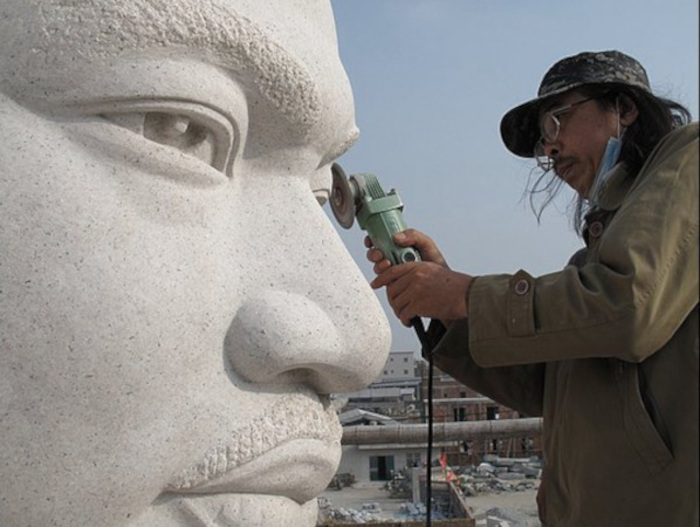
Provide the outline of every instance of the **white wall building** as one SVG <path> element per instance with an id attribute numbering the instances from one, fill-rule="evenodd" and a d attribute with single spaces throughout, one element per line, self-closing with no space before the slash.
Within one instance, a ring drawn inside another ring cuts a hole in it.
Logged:
<path id="1" fill-rule="evenodd" d="M 409 380 L 416 378 L 415 367 L 415 357 L 414 352 L 410 351 L 406 352 L 390 352 L 389 356 L 383 370 L 381 381 Z"/>
<path id="2" fill-rule="evenodd" d="M 407 467 L 420 466 L 422 461 L 425 457 L 425 448 L 418 445 L 382 444 L 378 445 L 343 445 L 341 461 L 337 473 L 349 473 L 354 475 L 356 480 L 361 482 L 389 480 L 395 472 Z M 356 408 L 340 414 L 339 419 L 343 426 L 374 426 L 397 425 L 396 421 L 384 415 Z"/>

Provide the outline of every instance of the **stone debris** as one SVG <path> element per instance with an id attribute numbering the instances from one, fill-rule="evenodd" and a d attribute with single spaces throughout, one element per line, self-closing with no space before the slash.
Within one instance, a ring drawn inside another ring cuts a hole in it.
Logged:
<path id="1" fill-rule="evenodd" d="M 486 527 L 511 527 L 511 523 L 498 517 L 494 516 L 487 516 L 486 521 Z"/>
<path id="2" fill-rule="evenodd" d="M 537 488 L 539 484 L 539 479 L 541 475 L 542 463 L 540 459 L 536 457 L 524 459 L 516 458 L 500 458 L 496 456 L 484 456 L 484 461 L 477 466 L 468 467 L 460 470 L 458 475 L 461 488 L 466 496 L 474 496 L 486 493 L 514 492 Z"/>
<path id="3" fill-rule="evenodd" d="M 374 524 L 389 523 L 394 523 L 398 520 L 407 521 L 424 521 L 426 518 L 426 509 L 424 503 L 419 503 L 405 502 L 400 505 L 400 510 L 393 515 L 393 519 L 380 516 L 382 509 L 378 503 L 363 503 L 360 510 L 342 507 L 334 508 L 332 502 L 326 499 L 319 498 L 319 516 L 317 525 L 332 525 L 333 521 L 339 521 L 347 523 L 364 524 L 370 523 Z M 433 519 L 445 519 L 445 516 L 438 511 L 433 511 Z"/>
<path id="4" fill-rule="evenodd" d="M 496 456 L 485 456 L 479 465 L 462 468 L 452 467 L 457 477 L 456 483 L 466 497 L 487 494 L 496 494 L 508 492 L 518 492 L 538 488 L 542 465 L 540 458 L 500 458 Z M 335 506 L 327 499 L 319 498 L 319 521 L 317 525 L 332 525 L 333 521 L 361 524 L 374 523 L 394 523 L 398 520 L 409 521 L 424 521 L 427 515 L 424 503 L 414 503 L 410 501 L 411 480 L 409 475 L 400 473 L 383 487 L 392 498 L 409 498 L 400 505 L 400 511 L 393 513 L 394 519 L 387 519 L 378 503 L 374 502 L 363 503 L 360 510 Z M 477 516 L 477 527 L 517 527 L 524 525 L 497 507 Z M 449 518 L 439 510 L 447 507 L 442 507 L 437 503 L 432 515 L 433 520 Z"/>

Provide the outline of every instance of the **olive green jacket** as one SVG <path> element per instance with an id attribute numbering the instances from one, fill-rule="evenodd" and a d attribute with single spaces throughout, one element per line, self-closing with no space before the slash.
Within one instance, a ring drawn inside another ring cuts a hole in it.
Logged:
<path id="1" fill-rule="evenodd" d="M 585 245 L 562 271 L 535 278 L 522 270 L 512 275 L 489 275 L 476 278 L 468 296 L 469 318 L 451 323 L 446 331 L 434 324 L 430 333 L 439 341 L 432 354 L 436 366 L 486 396 L 530 416 L 543 416 L 543 441 L 547 477 L 543 479 L 547 527 L 698 526 L 698 382 L 698 123 L 692 123 L 669 134 L 658 146 L 634 179 L 621 170 L 615 171 L 601 189 L 598 209 L 586 217 Z"/>

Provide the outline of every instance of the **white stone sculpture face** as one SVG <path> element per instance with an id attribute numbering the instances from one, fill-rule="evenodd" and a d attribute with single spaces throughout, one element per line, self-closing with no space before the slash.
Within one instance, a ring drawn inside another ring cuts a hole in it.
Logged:
<path id="1" fill-rule="evenodd" d="M 327 0 L 5 0 L 0 7 L 0 477 L 0 525 L 170 526 L 178 525 L 313 526 L 316 515 L 315 496 L 325 488 L 339 461 L 341 430 L 325 393 L 357 390 L 377 377 L 388 353 L 389 329 L 380 306 L 319 205 L 330 186 L 330 164 L 357 139 L 351 90 L 339 59 L 331 10 Z"/>

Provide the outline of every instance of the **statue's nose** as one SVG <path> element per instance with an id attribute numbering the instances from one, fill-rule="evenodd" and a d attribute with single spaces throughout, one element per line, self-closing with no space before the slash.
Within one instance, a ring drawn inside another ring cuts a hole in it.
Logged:
<path id="1" fill-rule="evenodd" d="M 386 329 L 370 320 L 365 322 L 361 313 L 343 315 L 337 312 L 332 315 L 319 304 L 305 296 L 283 291 L 267 291 L 244 303 L 238 311 L 230 326 L 225 339 L 225 351 L 234 371 L 246 381 L 263 384 L 307 384 L 320 393 L 347 392 L 359 390 L 376 379 L 386 359 Z"/>

